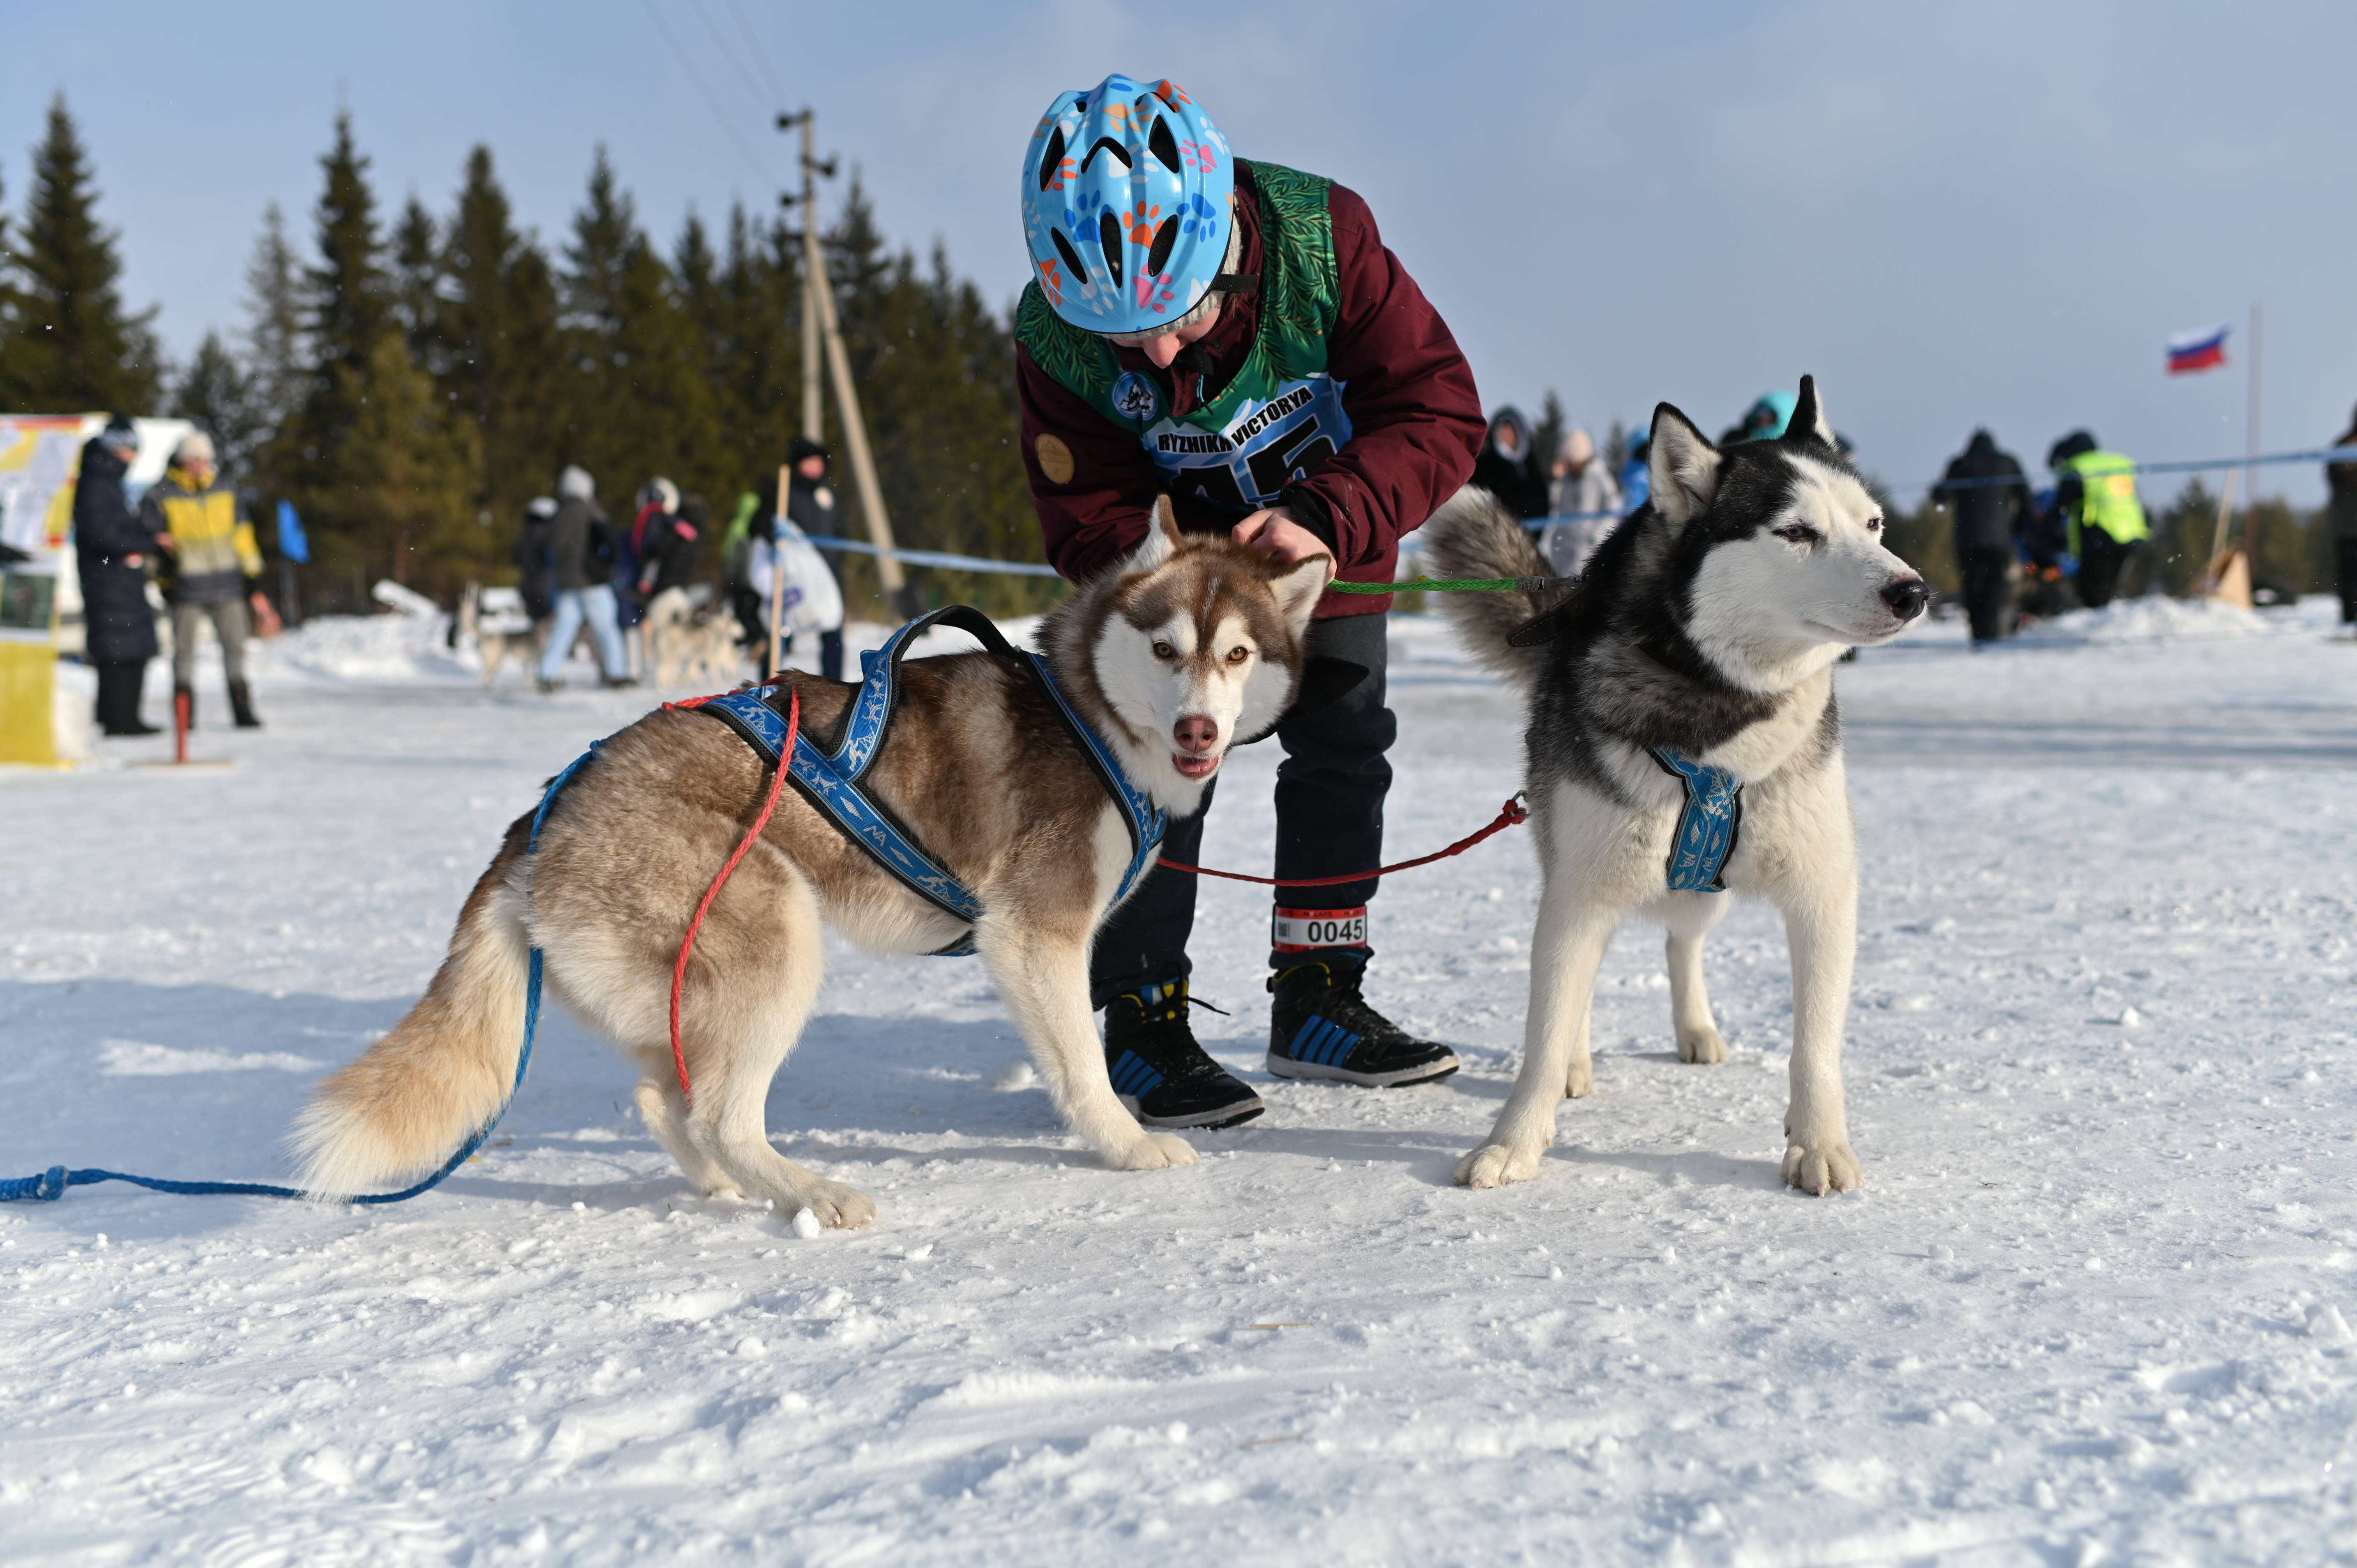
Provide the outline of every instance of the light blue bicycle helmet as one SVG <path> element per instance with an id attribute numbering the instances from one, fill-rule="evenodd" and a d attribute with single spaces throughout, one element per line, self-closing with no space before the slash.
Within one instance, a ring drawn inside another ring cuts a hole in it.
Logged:
<path id="1" fill-rule="evenodd" d="M 1027 242 L 1043 294 L 1062 319 L 1090 331 L 1111 334 L 1152 332 L 1175 326 L 1216 289 L 1241 285 L 1222 273 L 1230 236 L 1233 170 L 1226 139 L 1189 96 L 1168 79 L 1146 85 L 1115 73 L 1091 90 L 1064 92 L 1048 108 L 1030 140 L 1022 174 L 1021 202 Z"/>

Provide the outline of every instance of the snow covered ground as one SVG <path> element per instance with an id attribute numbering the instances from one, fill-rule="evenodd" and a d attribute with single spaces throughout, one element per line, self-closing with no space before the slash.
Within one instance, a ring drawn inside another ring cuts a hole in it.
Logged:
<path id="1" fill-rule="evenodd" d="M 1519 1039 L 1535 875 L 1518 835 L 1394 881 L 1375 908 L 1377 1000 L 1461 1047 L 1469 1069 L 1446 1084 L 1380 1094 L 1269 1080 L 1260 1072 L 1265 897 L 1231 884 L 1206 887 L 1197 961 L 1212 1047 L 1271 1101 L 1262 1122 L 1195 1138 L 1202 1165 L 1148 1176 L 1103 1171 L 1009 1068 L 1020 1048 L 974 962 L 835 956 L 821 1014 L 769 1101 L 780 1144 L 880 1201 L 873 1231 L 802 1240 L 779 1216 L 695 1197 L 636 1122 L 618 1058 L 558 1020 L 497 1143 L 434 1195 L 366 1212 L 100 1187 L 0 1209 L 0 1557 L 11 1563 L 2315 1563 L 2357 1553 L 2357 655 L 2315 603 L 2269 622 L 2131 606 L 1972 656 L 1950 623 L 1841 669 L 1867 877 L 1847 1072 L 1864 1191 L 1813 1201 L 1777 1186 L 1789 988 L 1777 923 L 1743 908 L 1712 940 L 1709 972 L 1734 1059 L 1712 1069 L 1675 1061 L 1657 936 L 1624 934 L 1597 1000 L 1598 1092 L 1568 1107 L 1542 1180 L 1475 1195 L 1448 1180 L 1505 1094 Z M 261 735 L 200 729 L 201 771 L 146 768 L 160 744 L 107 741 L 93 769 L 0 776 L 0 1175 L 65 1162 L 190 1176 L 277 1178 L 281 1134 L 314 1078 L 394 1022 L 422 986 L 498 833 L 583 745 L 643 709 L 644 693 L 482 694 L 421 623 L 324 623 L 264 651 Z M 1391 846 L 1416 854 L 1476 827 L 1517 784 L 1515 704 L 1456 659 L 1436 623 L 1398 618 L 1391 693 L 1402 722 Z M 1265 863 L 1273 746 L 1238 755 L 1205 844 L 1212 865 Z"/>

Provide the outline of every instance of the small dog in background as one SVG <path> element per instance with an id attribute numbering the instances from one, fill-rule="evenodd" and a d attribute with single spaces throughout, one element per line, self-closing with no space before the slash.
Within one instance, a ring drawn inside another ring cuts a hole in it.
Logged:
<path id="1" fill-rule="evenodd" d="M 648 660 L 657 686 L 665 690 L 691 682 L 713 691 L 733 686 L 740 677 L 741 659 L 734 618 L 722 607 L 709 585 L 698 584 L 687 588 L 667 588 L 650 601 L 643 619 Z"/>
<path id="2" fill-rule="evenodd" d="M 487 587 L 469 582 L 462 596 L 456 626 L 459 639 L 472 641 L 481 656 L 481 680 L 486 690 L 495 687 L 500 668 L 512 651 L 527 670 L 535 665 L 544 650 L 548 631 L 546 622 L 535 622 L 530 615 L 520 590 L 514 587 Z"/>

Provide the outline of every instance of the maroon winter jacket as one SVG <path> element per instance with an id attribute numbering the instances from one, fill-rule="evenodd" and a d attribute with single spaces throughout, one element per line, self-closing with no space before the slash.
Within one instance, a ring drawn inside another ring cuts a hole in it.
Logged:
<path id="1" fill-rule="evenodd" d="M 1337 183 L 1329 193 L 1341 304 L 1327 362 L 1353 429 L 1351 438 L 1330 459 L 1286 489 L 1281 504 L 1334 551 L 1340 581 L 1389 582 L 1395 575 L 1398 542 L 1468 479 L 1487 429 L 1469 366 L 1441 318 L 1383 241 L 1363 199 Z M 1017 346 L 1022 451 L 1049 560 L 1065 578 L 1081 581 L 1140 544 L 1162 477 L 1133 431 L 1115 424 L 1039 368 L 1021 345 Z M 1217 326 L 1175 363 L 1183 388 L 1134 348 L 1115 347 L 1122 366 L 1152 376 L 1175 416 L 1195 406 L 1196 377 L 1213 396 L 1244 362 L 1258 328 L 1259 300 L 1250 294 L 1226 295 Z M 1236 213 L 1243 242 L 1238 271 L 1256 274 L 1262 268 L 1258 206 L 1248 188 L 1250 166 L 1239 160 Z M 1051 482 L 1039 466 L 1037 443 L 1044 433 L 1057 435 L 1071 451 L 1075 471 L 1064 484 Z M 1316 613 L 1319 618 L 1387 611 L 1391 596 L 1328 594 Z M 1176 499 L 1182 528 L 1220 532 L 1237 520 L 1191 506 Z"/>

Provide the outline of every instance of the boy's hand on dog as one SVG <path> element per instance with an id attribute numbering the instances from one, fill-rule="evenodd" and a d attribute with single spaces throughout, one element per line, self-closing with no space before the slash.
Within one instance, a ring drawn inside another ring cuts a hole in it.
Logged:
<path id="1" fill-rule="evenodd" d="M 1231 535 L 1234 542 L 1270 555 L 1289 565 L 1320 555 L 1330 557 L 1332 553 L 1323 541 L 1298 522 L 1282 507 L 1256 511 L 1234 526 Z"/>

